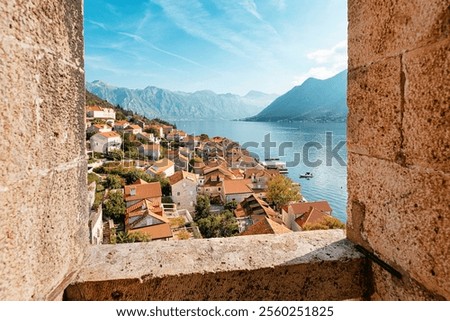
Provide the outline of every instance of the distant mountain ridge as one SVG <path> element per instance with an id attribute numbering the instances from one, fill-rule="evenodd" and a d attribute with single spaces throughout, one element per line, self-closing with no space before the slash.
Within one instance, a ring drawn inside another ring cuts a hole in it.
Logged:
<path id="1" fill-rule="evenodd" d="M 325 122 L 330 121 L 345 121 L 347 116 L 348 109 L 346 100 L 347 92 L 347 69 L 332 77 L 324 80 L 312 78 L 307 79 L 304 83 L 291 89 L 291 90 L 276 99 L 267 107 L 255 116 L 245 119 L 249 121 L 321 121 Z"/>
<path id="2" fill-rule="evenodd" d="M 172 91 L 152 86 L 149 86 L 143 89 L 130 89 L 122 87 L 111 86 L 101 81 L 86 82 L 86 89 L 101 98 L 106 100 L 112 104 L 120 106 L 150 118 L 163 118 L 169 120 L 189 120 L 212 119 L 233 119 L 244 118 L 256 114 L 278 97 L 277 95 L 264 93 L 253 91 L 244 96 L 229 94 L 217 94 L 208 90 L 204 90 L 191 93 L 176 91 Z"/>

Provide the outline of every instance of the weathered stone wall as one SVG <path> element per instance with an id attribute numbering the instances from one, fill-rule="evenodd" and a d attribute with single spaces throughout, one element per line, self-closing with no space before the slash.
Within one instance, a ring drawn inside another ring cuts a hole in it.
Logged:
<path id="1" fill-rule="evenodd" d="M 86 164 L 84 146 L 84 88 L 82 14 L 82 0 L 61 1 L 47 0 L 9 0 L 0 2 L 0 205 L 1 212 L 0 229 L 0 300 L 28 300 L 57 299 L 81 263 L 88 239 L 87 230 L 87 211 Z"/>
<path id="2" fill-rule="evenodd" d="M 378 267 L 374 267 L 374 299 L 450 299 L 450 132 L 450 38 L 450 8 L 447 0 L 390 0 L 366 1 L 348 0 L 349 25 L 348 130 L 348 187 L 349 191 L 348 218 L 348 238 L 354 242 L 360 244 L 403 274 L 401 279 L 394 277 Z"/>
<path id="3" fill-rule="evenodd" d="M 142 243 L 136 244 L 104 245 L 100 247 L 91 247 L 86 264 L 78 275 L 74 283 L 66 289 L 65 298 L 69 300 L 339 300 L 365 298 L 370 292 L 370 274 L 365 260 L 361 254 L 354 249 L 342 230 L 330 230 L 274 235 L 243 236 L 225 239 L 206 239 L 183 241 L 156 241 L 149 244 Z"/>

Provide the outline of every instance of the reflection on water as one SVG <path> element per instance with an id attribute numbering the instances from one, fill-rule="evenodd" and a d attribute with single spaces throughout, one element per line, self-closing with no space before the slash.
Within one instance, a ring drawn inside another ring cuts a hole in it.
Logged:
<path id="1" fill-rule="evenodd" d="M 333 209 L 333 215 L 346 222 L 347 184 L 347 167 L 334 159 L 328 160 L 331 166 L 327 166 L 327 149 L 330 156 L 330 151 L 341 141 L 346 141 L 346 123 L 317 123 L 301 122 L 283 123 L 224 121 L 176 121 L 177 127 L 191 134 L 197 135 L 204 133 L 210 136 L 225 136 L 243 145 L 252 142 L 248 150 L 264 159 L 270 151 L 270 157 L 278 157 L 287 163 L 294 163 L 289 169 L 289 177 L 302 185 L 302 194 L 310 201 L 326 199 Z M 336 152 L 346 164 L 347 156 L 346 144 Z M 311 171 L 315 176 L 311 179 L 300 179 L 298 175 Z M 332 132 L 332 145 L 326 148 L 326 132 Z M 271 144 L 263 142 L 269 133 Z M 306 166 L 318 161 L 322 164 L 318 166 Z M 296 161 L 295 154 L 297 154 L 300 161 Z M 284 148 L 284 156 L 280 153 Z"/>

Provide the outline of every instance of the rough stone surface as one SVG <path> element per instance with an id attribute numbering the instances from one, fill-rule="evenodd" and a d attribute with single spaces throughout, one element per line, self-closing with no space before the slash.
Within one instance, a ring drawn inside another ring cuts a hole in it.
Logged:
<path id="1" fill-rule="evenodd" d="M 375 286 L 374 293 L 371 298 L 371 300 L 381 300 L 396 301 L 400 300 L 417 301 L 444 300 L 443 297 L 430 292 L 422 287 L 420 284 L 408 277 L 404 276 L 400 279 L 394 276 L 374 263 L 372 267 L 374 279 L 373 282 Z"/>
<path id="2" fill-rule="evenodd" d="M 84 155 L 84 90 L 82 12 L 82 0 L 59 2 L 50 0 L 34 1 L 18 1 L 11 0 L 0 3 L 0 133 L 0 205 L 3 215 L 0 225 L 0 299 L 21 300 L 57 299 L 62 293 L 61 284 L 65 284 L 80 266 L 87 241 L 86 162 Z"/>
<path id="3" fill-rule="evenodd" d="M 430 170 L 425 172 L 418 168 L 405 168 L 395 163 L 358 155 L 349 155 L 349 165 L 348 182 L 352 189 L 352 193 L 349 199 L 349 221 L 353 222 L 353 216 L 360 215 L 360 208 L 356 208 L 356 214 L 353 207 L 356 199 L 363 207 L 365 212 L 360 232 L 362 237 L 379 256 L 390 264 L 403 270 L 431 290 L 435 291 L 443 296 L 450 297 L 450 280 L 448 276 L 448 259 L 450 255 L 450 249 L 447 245 L 450 234 L 450 180 L 450 175 Z M 352 235 L 348 236 L 353 240 Z M 448 191 L 443 193 L 438 191 Z"/>
<path id="4" fill-rule="evenodd" d="M 397 279 L 378 267 L 373 268 L 374 298 L 385 300 L 450 299 L 450 248 L 448 242 L 450 235 L 450 169 L 449 61 L 450 7 L 447 0 L 423 1 L 390 0 L 368 1 L 349 0 L 349 23 L 348 144 L 348 210 L 347 235 L 350 240 L 362 246 L 399 271 L 403 278 Z M 380 93 L 389 93 L 385 100 Z"/>
<path id="5" fill-rule="evenodd" d="M 352 106 L 351 112 L 348 116 L 348 126 L 347 145 L 349 151 L 357 153 L 386 159 L 395 160 L 400 152 L 401 138 L 401 95 L 399 83 L 401 66 L 399 57 L 384 60 L 366 67 L 362 67 L 355 70 L 350 73 L 348 79 L 348 104 Z M 379 74 L 384 74 L 382 82 L 379 78 Z"/>
<path id="6" fill-rule="evenodd" d="M 92 247 L 87 262 L 74 283 L 66 289 L 65 298 L 71 300 L 337 300 L 359 298 L 367 295 L 368 284 L 365 261 L 359 253 L 354 250 L 350 242 L 346 241 L 342 230 L 330 230 L 295 233 L 280 235 L 266 235 L 217 239 L 164 242 L 155 242 L 147 244 L 131 244 L 111 246 Z"/>
<path id="7" fill-rule="evenodd" d="M 349 70 L 360 66 L 367 65 L 387 57 L 397 56 L 406 51 L 425 46 L 447 38 L 450 32 L 450 9 L 447 0 L 430 0 L 426 1 L 420 0 L 378 0 L 374 1 L 356 0 L 349 0 L 348 5 L 349 28 L 348 37 Z"/>
<path id="8" fill-rule="evenodd" d="M 407 164 L 414 164 L 450 173 L 450 37 L 432 46 L 418 49 L 406 54 L 404 59 L 406 84 L 405 92 L 404 131 L 405 142 L 404 149 Z"/>

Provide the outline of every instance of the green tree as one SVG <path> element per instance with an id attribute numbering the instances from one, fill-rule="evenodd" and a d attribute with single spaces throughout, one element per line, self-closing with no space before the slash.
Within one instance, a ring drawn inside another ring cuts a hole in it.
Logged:
<path id="1" fill-rule="evenodd" d="M 293 186 L 292 180 L 283 175 L 277 175 L 268 182 L 267 192 L 266 195 L 269 202 L 273 203 L 278 210 L 283 206 L 287 204 L 292 201 L 300 201 L 301 197 L 300 191 L 298 186 Z"/>
<path id="2" fill-rule="evenodd" d="M 134 182 L 140 178 L 147 182 L 155 181 L 155 179 L 145 172 L 141 170 L 135 169 L 134 169 L 127 171 L 123 171 L 120 175 L 126 180 L 126 184 L 129 185 L 134 183 Z"/>
<path id="3" fill-rule="evenodd" d="M 126 152 L 132 151 L 140 145 L 140 142 L 137 140 L 135 135 L 130 133 L 125 133 L 123 136 L 123 150 Z"/>
<path id="4" fill-rule="evenodd" d="M 163 196 L 167 196 L 171 195 L 172 189 L 168 178 L 158 175 L 150 180 L 154 182 L 159 181 L 161 185 L 161 188 Z"/>
<path id="5" fill-rule="evenodd" d="M 148 242 L 152 240 L 150 235 L 139 232 L 126 232 L 122 231 L 117 233 L 115 238 L 112 242 L 113 244 L 120 243 L 127 243 L 144 242 Z"/>
<path id="6" fill-rule="evenodd" d="M 210 215 L 210 200 L 209 196 L 205 195 L 198 195 L 195 207 L 195 215 L 194 220 L 197 221 Z"/>
<path id="7" fill-rule="evenodd" d="M 139 159 L 140 156 L 138 148 L 134 146 L 130 146 L 126 152 L 125 151 L 125 156 L 129 159 L 135 159 L 133 160 Z"/>
<path id="8" fill-rule="evenodd" d="M 118 149 L 114 149 L 110 151 L 109 151 L 106 157 L 107 159 L 112 160 L 122 160 L 124 157 L 124 152 L 122 150 Z"/>
<path id="9" fill-rule="evenodd" d="M 123 186 L 123 182 L 120 176 L 118 175 L 107 175 L 107 177 L 105 181 L 105 187 L 111 189 L 118 189 L 122 187 Z"/>
<path id="10" fill-rule="evenodd" d="M 229 211 L 225 211 L 218 215 L 210 215 L 206 217 L 202 218 L 197 221 L 198 227 L 203 237 L 207 238 L 220 237 L 229 237 L 235 235 L 239 232 L 238 228 L 238 224 L 233 214 Z"/>
<path id="11" fill-rule="evenodd" d="M 112 218 L 115 222 L 119 222 L 123 219 L 125 214 L 126 206 L 122 193 L 118 191 L 114 192 L 109 192 L 108 197 L 105 201 L 103 205 L 103 214 L 107 217 Z"/>
<path id="12" fill-rule="evenodd" d="M 225 210 L 233 212 L 231 211 L 233 211 L 237 208 L 238 204 L 235 200 L 231 201 L 225 204 L 224 207 Z"/>

